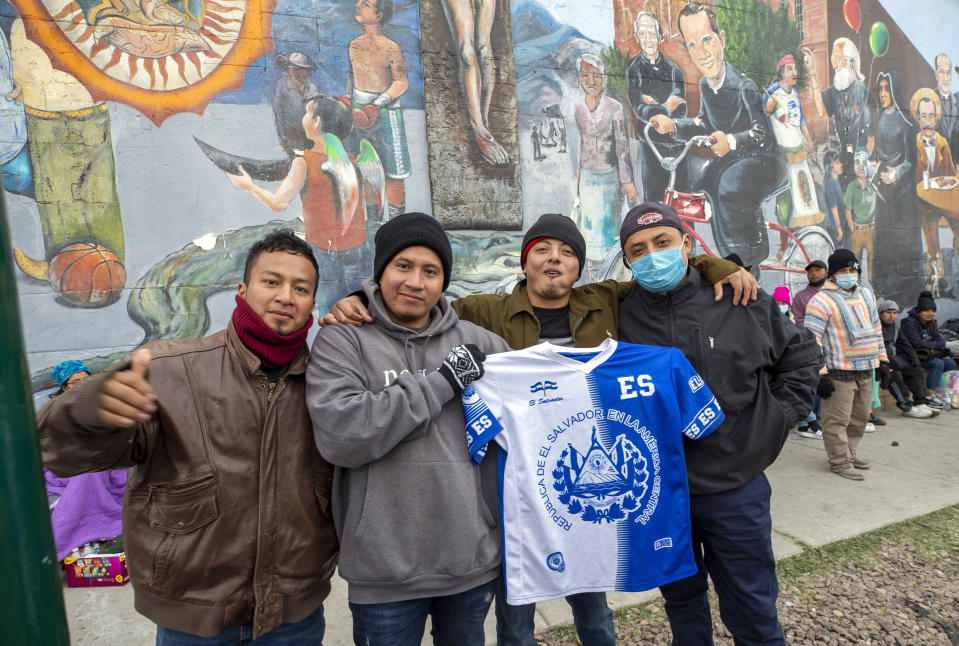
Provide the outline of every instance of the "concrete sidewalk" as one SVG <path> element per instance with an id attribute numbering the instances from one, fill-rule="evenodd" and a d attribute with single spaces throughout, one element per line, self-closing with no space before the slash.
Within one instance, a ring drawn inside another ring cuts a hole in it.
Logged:
<path id="1" fill-rule="evenodd" d="M 773 545 L 778 559 L 801 552 L 803 544 L 818 546 L 856 535 L 959 502 L 959 411 L 952 411 L 929 420 L 913 420 L 888 412 L 879 413 L 889 422 L 864 438 L 858 453 L 873 464 L 862 483 L 847 480 L 829 473 L 822 441 L 791 436 L 777 462 L 766 472 L 772 484 Z M 86 646 L 141 645 L 154 643 L 154 625 L 133 610 L 132 589 L 129 585 L 120 588 L 64 589 L 72 644 Z M 335 576 L 332 595 L 324 605 L 327 623 L 326 646 L 352 645 L 352 627 L 344 582 Z M 536 631 L 555 625 L 572 622 L 569 607 L 563 600 L 537 604 Z M 609 593 L 610 604 L 615 608 L 638 604 L 658 596 L 656 590 L 644 593 Z M 486 624 L 487 644 L 496 643 L 492 610 Z M 423 644 L 432 644 L 428 628 Z"/>

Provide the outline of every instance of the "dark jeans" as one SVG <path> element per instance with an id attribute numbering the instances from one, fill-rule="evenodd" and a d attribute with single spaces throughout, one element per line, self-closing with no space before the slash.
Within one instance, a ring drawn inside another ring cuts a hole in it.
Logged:
<path id="1" fill-rule="evenodd" d="M 771 541 L 770 486 L 764 474 L 735 489 L 713 494 L 690 496 L 693 551 L 699 570 L 692 576 L 661 587 L 675 646 L 711 645 L 713 630 L 707 592 L 707 572 L 713 582 L 718 599 L 721 618 L 738 646 L 785 644 L 783 632 L 778 620 L 776 606 L 778 587 Z"/>
<path id="2" fill-rule="evenodd" d="M 955 360 L 950 357 L 941 358 L 937 357 L 932 359 L 921 361 L 920 365 L 928 370 L 926 380 L 927 390 L 934 390 L 940 386 L 942 374 L 946 371 L 956 370 L 957 366 Z"/>
<path id="3" fill-rule="evenodd" d="M 230 646 L 251 644 L 269 646 L 322 646 L 325 629 L 325 623 L 322 605 L 313 614 L 302 621 L 290 624 L 283 624 L 254 640 L 252 636 L 252 626 L 248 624 L 228 629 L 213 637 L 206 638 L 157 626 L 156 646 Z"/>
<path id="4" fill-rule="evenodd" d="M 485 645 L 484 622 L 496 590 L 496 580 L 454 595 L 372 604 L 349 603 L 353 616 L 353 631 L 354 643 L 360 646 L 419 646 L 423 638 L 427 616 L 431 616 L 433 642 L 435 646 L 481 646 Z"/>
<path id="5" fill-rule="evenodd" d="M 612 612 L 608 606 L 605 592 L 571 594 L 565 598 L 571 608 L 576 629 L 583 646 L 615 646 L 616 639 Z M 534 616 L 536 604 L 510 605 L 506 603 L 505 577 L 501 576 L 498 584 L 495 608 L 496 622 L 497 646 L 538 646 L 534 636 Z"/>

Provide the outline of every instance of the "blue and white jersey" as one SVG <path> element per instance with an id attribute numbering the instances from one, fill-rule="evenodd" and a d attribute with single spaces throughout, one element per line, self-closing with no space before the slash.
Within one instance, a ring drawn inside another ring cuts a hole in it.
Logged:
<path id="1" fill-rule="evenodd" d="M 524 350 L 492 355 L 484 362 L 485 376 L 462 393 L 471 458 L 480 463 L 490 439 L 500 444 L 500 509 L 504 538 L 504 558 L 508 603 L 518 605 L 594 591 L 641 591 L 692 575 L 697 571 L 690 542 L 689 501 L 682 436 L 694 439 L 710 434 L 725 418 L 715 397 L 678 349 L 620 343 L 610 339 L 597 348 L 566 348 L 544 343 Z"/>

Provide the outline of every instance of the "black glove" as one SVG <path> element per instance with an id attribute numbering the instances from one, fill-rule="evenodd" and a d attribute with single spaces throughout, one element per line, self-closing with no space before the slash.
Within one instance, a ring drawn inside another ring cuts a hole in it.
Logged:
<path id="1" fill-rule="evenodd" d="M 461 393 L 468 385 L 482 377 L 484 373 L 483 362 L 486 356 L 478 347 L 472 344 L 454 346 L 449 353 L 438 371 L 450 384 L 453 389 L 457 394 Z"/>
<path id="2" fill-rule="evenodd" d="M 886 361 L 880 361 L 879 367 L 875 370 L 875 378 L 878 380 L 880 388 L 884 389 L 888 389 L 891 376 L 891 371 L 889 363 Z"/>
<path id="3" fill-rule="evenodd" d="M 822 399 L 827 399 L 832 396 L 835 390 L 835 387 L 832 380 L 827 373 L 820 376 L 820 380 L 816 391 L 818 396 Z"/>

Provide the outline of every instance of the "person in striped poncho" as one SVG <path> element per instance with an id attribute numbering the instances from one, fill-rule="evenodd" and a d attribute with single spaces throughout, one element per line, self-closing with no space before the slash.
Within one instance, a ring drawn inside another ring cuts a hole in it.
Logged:
<path id="1" fill-rule="evenodd" d="M 824 444 L 832 472 L 850 480 L 864 480 L 860 471 L 870 468 L 869 463 L 857 455 L 857 447 L 863 435 L 869 415 L 873 394 L 872 382 L 875 375 L 881 383 L 888 382 L 890 371 L 883 341 L 875 294 L 867 287 L 860 284 L 860 265 L 854 254 L 848 249 L 838 249 L 828 258 L 828 279 L 822 288 L 807 304 L 803 327 L 813 332 L 823 349 L 824 363 L 817 392 L 822 399 L 822 428 Z"/>

